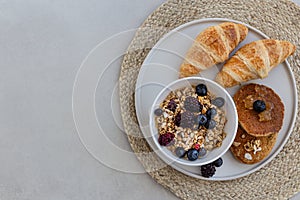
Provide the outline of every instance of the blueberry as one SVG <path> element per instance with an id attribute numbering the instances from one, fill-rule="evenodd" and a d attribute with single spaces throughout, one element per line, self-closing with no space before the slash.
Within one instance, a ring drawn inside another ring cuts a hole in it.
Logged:
<path id="1" fill-rule="evenodd" d="M 154 112 L 155 115 L 157 116 L 161 116 L 163 114 L 163 110 L 161 108 L 157 108 Z"/>
<path id="2" fill-rule="evenodd" d="M 199 154 L 197 150 L 195 149 L 191 149 L 189 150 L 188 150 L 187 154 L 188 160 L 193 161 L 197 160 Z"/>
<path id="3" fill-rule="evenodd" d="M 196 86 L 196 94 L 199 96 L 206 96 L 207 94 L 207 89 L 206 85 L 202 84 L 200 84 Z"/>
<path id="4" fill-rule="evenodd" d="M 177 147 L 175 150 L 175 154 L 180 158 L 184 157 L 186 154 L 186 152 L 183 147 Z"/>
<path id="5" fill-rule="evenodd" d="M 217 113 L 217 110 L 214 108 L 210 108 L 206 111 L 206 115 L 208 119 L 212 119 Z"/>
<path id="6" fill-rule="evenodd" d="M 208 120 L 206 124 L 205 123 L 205 127 L 208 129 L 212 129 L 215 128 L 216 124 L 216 121 L 212 119 L 211 119 L 209 120 Z"/>
<path id="7" fill-rule="evenodd" d="M 262 112 L 262 111 L 266 110 L 266 105 L 264 101 L 260 100 L 256 100 L 253 104 L 253 109 L 258 112 Z"/>
<path id="8" fill-rule="evenodd" d="M 219 158 L 212 163 L 215 167 L 221 167 L 223 163 L 223 162 L 222 158 Z"/>
<path id="9" fill-rule="evenodd" d="M 222 107 L 223 106 L 225 102 L 224 98 L 220 97 L 218 97 L 214 99 L 211 101 L 212 104 L 218 107 Z"/>
<path id="10" fill-rule="evenodd" d="M 199 151 L 199 157 L 202 157 L 206 155 L 207 151 L 205 148 L 200 148 Z"/>
<path id="11" fill-rule="evenodd" d="M 201 114 L 197 116 L 196 123 L 200 125 L 198 126 L 202 126 L 206 124 L 207 122 L 207 117 L 205 115 Z"/>

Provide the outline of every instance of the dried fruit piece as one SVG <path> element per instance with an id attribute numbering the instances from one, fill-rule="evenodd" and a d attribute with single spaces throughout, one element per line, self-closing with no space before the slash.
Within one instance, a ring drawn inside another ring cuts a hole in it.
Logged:
<path id="1" fill-rule="evenodd" d="M 165 146 L 166 146 L 171 143 L 175 136 L 173 133 L 168 133 L 170 132 L 163 134 L 159 136 L 158 141 L 160 145 Z"/>
<path id="2" fill-rule="evenodd" d="M 175 111 L 177 107 L 177 105 L 174 99 L 171 99 L 169 103 L 168 104 L 167 109 L 168 109 L 173 112 L 175 112 Z"/>

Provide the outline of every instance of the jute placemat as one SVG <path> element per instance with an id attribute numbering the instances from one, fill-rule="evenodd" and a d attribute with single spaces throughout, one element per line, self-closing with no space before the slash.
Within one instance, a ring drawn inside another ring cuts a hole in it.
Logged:
<path id="1" fill-rule="evenodd" d="M 230 1 L 224 0 L 169 0 L 158 8 L 154 13 L 150 15 L 136 33 L 134 38 L 127 51 L 122 64 L 120 78 L 120 99 L 123 122 L 130 143 L 132 148 L 145 168 L 154 179 L 160 184 L 182 199 L 286 199 L 300 191 L 300 158 L 299 113 L 297 115 L 297 121 L 294 129 L 288 142 L 278 156 L 270 163 L 260 170 L 246 177 L 231 181 L 220 182 L 206 181 L 192 178 L 181 173 L 168 166 L 161 169 L 162 161 L 154 154 L 148 154 L 151 150 L 146 141 L 142 137 L 138 137 L 142 135 L 138 125 L 135 112 L 134 97 L 135 85 L 140 67 L 146 56 L 156 42 L 166 33 L 172 29 L 180 25 L 193 20 L 204 18 L 228 18 L 238 20 L 257 28 L 272 38 L 283 39 L 290 41 L 297 45 L 297 51 L 289 60 L 296 79 L 298 91 L 300 86 L 300 77 L 299 73 L 300 59 L 299 55 L 300 27 L 300 8 L 292 2 L 285 0 L 268 0 L 262 1 L 256 0 L 234 0 Z"/>

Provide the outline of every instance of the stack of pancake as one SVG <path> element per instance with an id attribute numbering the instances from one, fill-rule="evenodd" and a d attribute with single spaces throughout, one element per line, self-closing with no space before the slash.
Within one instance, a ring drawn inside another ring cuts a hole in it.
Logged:
<path id="1" fill-rule="evenodd" d="M 236 137 L 231 147 L 231 151 L 236 158 L 243 163 L 250 164 L 254 164 L 262 160 L 269 155 L 276 142 L 277 136 L 283 124 L 284 112 L 284 105 L 278 95 L 270 88 L 266 86 L 257 84 L 249 84 L 244 86 L 234 95 L 234 99 L 238 113 L 239 125 Z M 253 109 L 253 103 L 257 100 L 265 101 L 266 106 L 266 110 L 262 112 L 258 112 Z"/>

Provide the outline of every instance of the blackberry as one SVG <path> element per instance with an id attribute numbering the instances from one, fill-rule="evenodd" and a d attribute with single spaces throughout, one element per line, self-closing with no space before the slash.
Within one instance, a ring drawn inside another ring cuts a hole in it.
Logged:
<path id="1" fill-rule="evenodd" d="M 189 96 L 185 99 L 184 104 L 184 108 L 189 111 L 194 112 L 200 112 L 202 110 L 202 106 L 198 100 L 197 98 L 190 96 Z"/>
<path id="2" fill-rule="evenodd" d="M 168 133 L 170 132 L 163 134 L 159 136 L 158 140 L 159 144 L 163 146 L 167 146 L 171 141 L 172 143 L 173 138 L 174 140 L 175 135 L 172 133 Z"/>
<path id="3" fill-rule="evenodd" d="M 194 124 L 195 124 L 194 115 L 192 112 L 188 111 L 185 112 L 181 114 L 180 126 L 183 128 L 193 128 Z"/>
<path id="4" fill-rule="evenodd" d="M 201 172 L 202 176 L 207 178 L 211 177 L 215 174 L 216 170 L 214 165 L 212 164 L 208 164 L 201 166 Z"/>
<path id="5" fill-rule="evenodd" d="M 178 113 L 175 117 L 174 124 L 175 122 L 175 125 L 179 127 L 181 122 L 181 113 Z"/>
<path id="6" fill-rule="evenodd" d="M 173 112 L 175 112 L 175 111 L 177 107 L 177 105 L 175 101 L 173 100 L 175 99 L 171 99 L 167 106 L 167 110 L 168 109 Z"/>

